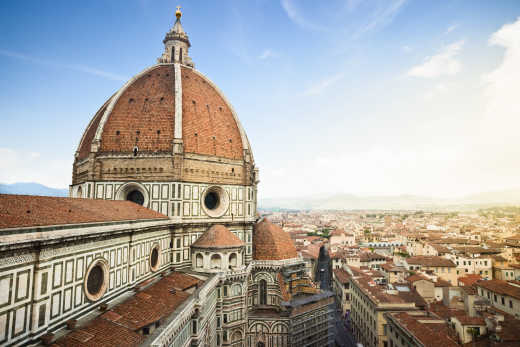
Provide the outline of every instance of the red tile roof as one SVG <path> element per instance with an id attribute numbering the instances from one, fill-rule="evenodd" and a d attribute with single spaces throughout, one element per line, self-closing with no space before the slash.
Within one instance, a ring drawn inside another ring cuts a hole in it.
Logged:
<path id="1" fill-rule="evenodd" d="M 144 341 L 143 337 L 137 333 L 138 330 L 162 319 L 172 314 L 191 294 L 181 290 L 203 281 L 184 273 L 174 272 L 149 287 L 131 297 L 122 303 L 115 306 L 110 310 L 83 326 L 78 328 L 56 341 L 57 346 L 87 347 L 94 346 L 98 347 L 119 346 L 138 346 Z"/>
<path id="2" fill-rule="evenodd" d="M 419 265 L 429 267 L 456 267 L 455 263 L 449 259 L 444 258 L 439 256 L 412 256 L 414 257 L 407 258 L 406 261 L 409 264 Z"/>
<path id="3" fill-rule="evenodd" d="M 339 268 L 340 269 L 334 269 L 333 271 L 335 276 L 340 282 L 340 283 L 344 284 L 348 283 L 351 276 L 350 276 L 348 272 L 343 269 Z"/>
<path id="4" fill-rule="evenodd" d="M 444 322 L 440 321 L 434 317 L 430 317 L 422 315 L 420 317 L 403 312 L 401 313 L 392 313 L 388 314 L 401 328 L 407 331 L 418 340 L 426 347 L 442 346 L 445 347 L 455 347 L 459 346 L 453 334 Z"/>
<path id="5" fill-rule="evenodd" d="M 107 319 L 106 319 L 104 315 L 94 319 L 85 326 L 74 330 L 65 336 L 57 340 L 53 346 L 74 347 L 90 347 L 94 346 L 98 347 L 121 346 L 138 346 L 144 341 L 144 337 L 130 329 L 115 322 Z"/>
<path id="6" fill-rule="evenodd" d="M 480 275 L 476 274 L 468 274 L 464 276 L 458 278 L 458 282 L 462 283 L 464 287 L 465 286 L 470 286 L 474 284 L 476 282 L 480 280 L 482 280 L 482 278 Z"/>
<path id="7" fill-rule="evenodd" d="M 168 217 L 159 213 L 146 208 L 129 201 L 115 201 L 41 196 L 15 195 L 0 194 L 0 228 L 14 228 L 59 225 L 87 223 L 135 220 L 168 219 Z"/>
<path id="8" fill-rule="evenodd" d="M 238 247 L 243 246 L 246 244 L 224 226 L 219 224 L 216 224 L 211 227 L 198 238 L 195 243 L 192 244 L 192 247 L 205 248 L 223 248 Z"/>
<path id="9" fill-rule="evenodd" d="M 253 259 L 258 260 L 281 260 L 294 258 L 298 257 L 296 249 L 293 242 L 288 234 L 283 231 L 280 227 L 272 223 L 266 218 L 255 225 L 253 237 Z"/>
<path id="10" fill-rule="evenodd" d="M 475 282 L 475 286 L 483 288 L 501 295 L 506 295 L 520 300 L 520 285 L 514 285 L 506 281 L 500 280 L 483 280 Z"/>

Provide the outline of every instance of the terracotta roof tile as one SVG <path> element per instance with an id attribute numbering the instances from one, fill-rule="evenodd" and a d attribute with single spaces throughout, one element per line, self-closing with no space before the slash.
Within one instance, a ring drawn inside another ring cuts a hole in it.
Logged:
<path id="1" fill-rule="evenodd" d="M 253 237 L 253 259 L 258 260 L 278 260 L 289 259 L 298 257 L 296 249 L 293 242 L 288 234 L 283 231 L 279 226 L 273 224 L 265 218 L 255 225 Z"/>
<path id="2" fill-rule="evenodd" d="M 481 287 L 488 290 L 502 295 L 506 295 L 520 300 L 520 286 L 516 285 L 512 285 L 512 284 L 506 281 L 500 280 L 482 280 L 475 282 L 475 286 Z"/>
<path id="3" fill-rule="evenodd" d="M 195 243 L 192 244 L 192 247 L 207 248 L 223 248 L 238 247 L 243 246 L 246 244 L 241 240 L 234 234 L 228 230 L 225 226 L 219 224 L 215 224 L 197 239 Z"/>
<path id="4" fill-rule="evenodd" d="M 399 326 L 410 333 L 426 347 L 442 346 L 447 347 L 454 347 L 459 346 L 453 333 L 444 322 L 440 321 L 434 317 L 412 315 L 405 312 L 400 313 L 389 313 L 388 316 L 392 318 Z"/>
<path id="5" fill-rule="evenodd" d="M 188 288 L 203 281 L 192 276 L 178 272 L 173 272 L 156 283 L 124 301 L 86 324 L 85 326 L 78 328 L 56 341 L 57 346 L 80 347 L 136 346 L 140 345 L 144 340 L 143 336 L 138 334 L 138 330 L 171 315 L 190 295 L 181 288 Z"/>
<path id="6" fill-rule="evenodd" d="M 351 276 L 350 276 L 348 272 L 343 269 L 339 268 L 340 269 L 334 269 L 333 271 L 336 278 L 343 284 L 344 284 L 348 283 Z"/>
<path id="7" fill-rule="evenodd" d="M 420 265 L 430 267 L 456 267 L 455 263 L 449 259 L 444 258 L 439 256 L 412 256 L 414 257 L 407 258 L 406 261 L 409 264 Z"/>
<path id="8" fill-rule="evenodd" d="M 0 194 L 0 228 L 14 228 L 57 225 L 134 220 L 167 219 L 164 215 L 141 206 L 129 201 L 115 201 L 41 196 L 15 195 Z"/>

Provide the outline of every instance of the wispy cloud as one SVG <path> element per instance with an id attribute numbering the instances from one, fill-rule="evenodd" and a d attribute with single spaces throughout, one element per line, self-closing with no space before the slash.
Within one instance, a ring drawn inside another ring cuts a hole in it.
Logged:
<path id="1" fill-rule="evenodd" d="M 389 25 L 407 2 L 407 0 L 389 0 L 384 2 L 385 6 L 378 6 L 373 13 L 369 21 L 358 30 L 354 36 L 357 37 L 367 32 Z"/>
<path id="2" fill-rule="evenodd" d="M 454 24 L 450 26 L 445 30 L 445 34 L 449 34 L 450 33 L 456 29 L 457 29 L 459 25 L 458 24 Z"/>
<path id="3" fill-rule="evenodd" d="M 71 64 L 56 62 L 48 60 L 41 59 L 17 52 L 12 51 L 8 50 L 4 50 L 0 49 L 0 55 L 11 58 L 41 65 L 57 68 L 63 68 L 71 70 L 85 73 L 115 81 L 125 81 L 129 79 L 124 76 L 105 71 L 95 68 L 84 65 L 78 64 Z"/>
<path id="4" fill-rule="evenodd" d="M 302 28 L 309 30 L 318 31 L 325 31 L 325 28 L 310 21 L 305 18 L 300 9 L 293 0 L 281 0 L 281 5 L 286 13 L 290 20 Z"/>
<path id="5" fill-rule="evenodd" d="M 330 76 L 316 83 L 304 91 L 304 95 L 308 96 L 312 95 L 316 95 L 320 94 L 329 87 L 341 80 L 344 76 L 344 74 L 343 73 L 339 73 L 332 76 Z"/>
<path id="6" fill-rule="evenodd" d="M 413 48 L 407 45 L 405 45 L 401 47 L 402 51 L 406 53 L 410 53 L 413 49 Z"/>
<path id="7" fill-rule="evenodd" d="M 408 76 L 424 78 L 436 78 L 445 75 L 456 75 L 461 69 L 461 64 L 458 58 L 458 56 L 464 44 L 464 41 L 458 41 L 442 48 L 438 54 L 431 56 L 425 58 L 423 63 L 412 67 L 407 73 Z"/>
<path id="8" fill-rule="evenodd" d="M 520 121 L 518 116 L 520 113 L 520 103 L 518 103 L 518 91 L 520 87 L 520 16 L 514 23 L 506 24 L 491 36 L 488 43 L 493 46 L 498 46 L 505 49 L 505 53 L 503 58 L 499 65 L 491 72 L 483 76 L 483 81 L 485 85 L 486 117 L 487 123 L 483 126 L 487 130 L 492 129 L 503 135 L 507 134 L 514 138 L 518 138 L 517 131 Z"/>
<path id="9" fill-rule="evenodd" d="M 277 53 L 270 49 L 265 49 L 262 53 L 258 58 L 262 60 L 268 59 L 270 58 L 274 58 L 278 57 L 278 53 Z"/>

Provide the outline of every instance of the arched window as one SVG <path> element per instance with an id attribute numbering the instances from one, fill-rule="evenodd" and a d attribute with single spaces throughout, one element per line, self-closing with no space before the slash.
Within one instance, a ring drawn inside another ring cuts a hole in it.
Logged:
<path id="1" fill-rule="evenodd" d="M 267 282 L 265 279 L 261 279 L 259 282 L 259 301 L 260 305 L 267 305 Z"/>
<path id="2" fill-rule="evenodd" d="M 182 65 L 183 55 L 183 50 L 181 46 L 179 56 L 179 61 Z"/>
<path id="3" fill-rule="evenodd" d="M 257 347 L 265 347 L 265 346 L 264 342 L 258 342 L 257 345 Z"/>
<path id="4" fill-rule="evenodd" d="M 79 187 L 78 188 L 76 195 L 77 198 L 81 198 L 83 197 L 82 194 L 83 196 L 82 192 L 82 188 L 81 186 Z"/>
<path id="5" fill-rule="evenodd" d="M 200 268 L 203 267 L 203 258 L 202 254 L 198 253 L 196 256 L 196 267 Z"/>
<path id="6" fill-rule="evenodd" d="M 229 266 L 232 267 L 236 267 L 237 265 L 237 254 L 235 253 L 231 253 L 229 257 Z"/>
<path id="7" fill-rule="evenodd" d="M 216 254 L 215 254 L 211 256 L 211 267 L 212 269 L 219 268 L 220 270 L 221 266 L 221 259 L 220 255 Z"/>
<path id="8" fill-rule="evenodd" d="M 171 56 L 171 61 L 174 62 L 175 60 L 175 47 L 172 47 Z"/>

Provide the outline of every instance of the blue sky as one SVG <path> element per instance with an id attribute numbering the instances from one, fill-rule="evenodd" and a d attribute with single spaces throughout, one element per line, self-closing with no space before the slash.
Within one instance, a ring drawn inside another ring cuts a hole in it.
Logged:
<path id="1" fill-rule="evenodd" d="M 339 192 L 359 194 L 420 194 L 446 197 L 518 186 L 520 141 L 515 131 L 520 127 L 520 110 L 516 96 L 520 83 L 520 1 L 445 0 L 441 1 L 398 0 L 268 1 L 192 1 L 178 1 L 184 11 L 182 22 L 192 44 L 190 54 L 197 67 L 222 89 L 235 108 L 252 144 L 256 161 L 261 171 L 260 197 L 297 196 Z M 34 181 L 55 187 L 65 187 L 70 183 L 73 155 L 84 129 L 100 105 L 132 76 L 154 63 L 163 51 L 162 38 L 173 23 L 176 2 L 162 0 L 20 1 L 1 1 L 0 22 L 0 110 L 3 135 L 0 140 L 0 182 Z"/>

